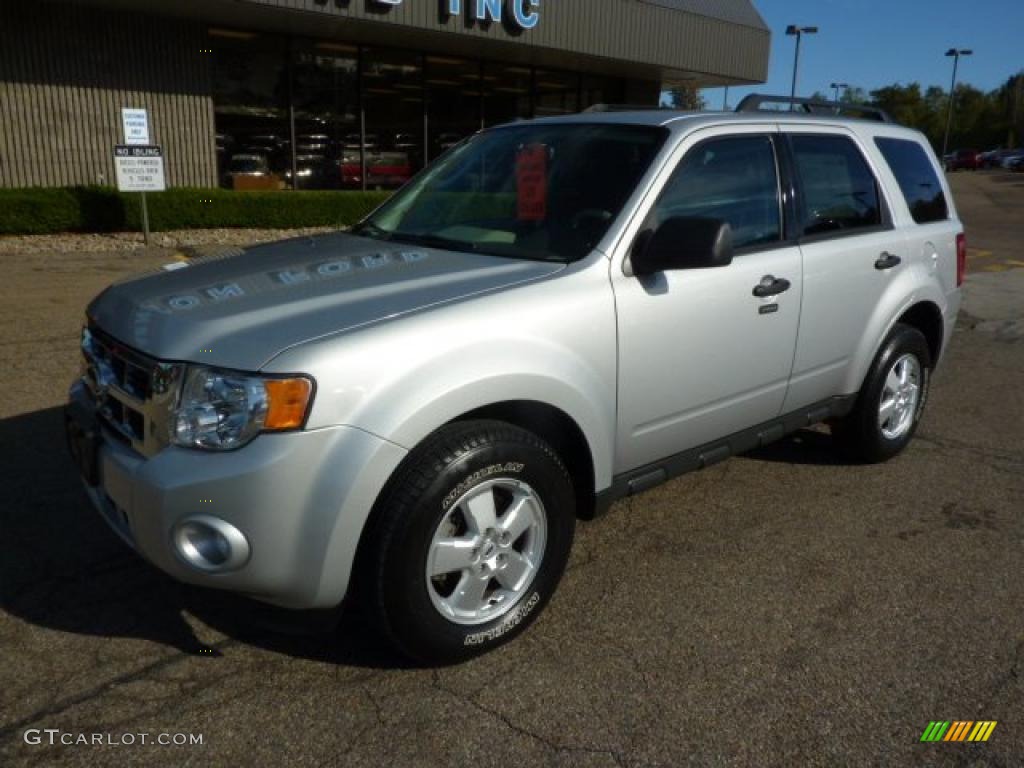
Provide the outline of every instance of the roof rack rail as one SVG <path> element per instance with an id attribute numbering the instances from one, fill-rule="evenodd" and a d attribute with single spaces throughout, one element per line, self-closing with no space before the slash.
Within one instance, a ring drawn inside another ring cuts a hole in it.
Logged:
<path id="1" fill-rule="evenodd" d="M 645 105 L 613 104 L 599 103 L 590 106 L 581 111 L 581 114 L 590 113 L 616 112 L 639 111 L 656 111 L 663 110 L 670 111 L 671 108 L 659 105 Z"/>
<path id="2" fill-rule="evenodd" d="M 880 108 L 867 105 L 793 97 L 762 94 L 750 94 L 741 100 L 736 108 L 736 112 L 750 112 L 771 111 L 762 109 L 763 104 L 788 104 L 795 112 L 797 107 L 803 114 L 824 115 L 846 115 L 852 117 L 888 123 L 895 122 L 887 112 Z"/>

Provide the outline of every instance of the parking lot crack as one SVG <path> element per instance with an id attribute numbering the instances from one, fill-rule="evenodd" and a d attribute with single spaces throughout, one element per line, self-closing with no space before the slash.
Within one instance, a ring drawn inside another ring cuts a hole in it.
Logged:
<path id="1" fill-rule="evenodd" d="M 39 709 L 23 718 L 8 725 L 0 728 L 0 741 L 6 740 L 26 726 L 39 721 L 50 720 L 81 704 L 86 703 L 112 692 L 119 686 L 142 680 L 152 674 L 169 668 L 193 657 L 191 654 L 176 653 L 167 656 L 138 669 L 118 676 L 79 694 L 59 701 L 52 705 Z M 210 647 L 219 652 L 238 644 L 238 640 L 228 638 Z"/>
<path id="2" fill-rule="evenodd" d="M 441 682 L 436 671 L 433 675 L 432 686 L 437 690 L 471 706 L 484 714 L 497 720 L 510 730 L 527 738 L 534 740 L 556 754 L 582 754 L 601 755 L 611 758 L 617 766 L 624 768 L 625 764 L 623 754 L 613 749 L 561 744 L 556 741 L 513 722 L 511 718 L 499 710 L 486 706 L 474 698 L 461 695 L 447 687 Z"/>
<path id="3" fill-rule="evenodd" d="M 1024 456 L 1005 451 L 982 448 L 969 443 L 949 438 L 939 437 L 919 432 L 915 436 L 917 441 L 934 447 L 941 453 L 947 455 L 958 453 L 968 453 L 975 457 L 983 459 L 988 466 L 997 471 L 1004 472 L 1020 473 L 1020 468 L 1024 467 Z M 1000 466 L 1000 464 L 1009 465 L 1011 467 Z"/>

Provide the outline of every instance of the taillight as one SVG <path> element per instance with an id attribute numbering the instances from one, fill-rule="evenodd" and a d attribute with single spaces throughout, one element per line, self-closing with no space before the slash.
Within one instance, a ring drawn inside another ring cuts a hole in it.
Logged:
<path id="1" fill-rule="evenodd" d="M 960 232 L 956 238 L 957 260 L 957 287 L 963 284 L 967 268 L 967 250 L 965 234 Z"/>

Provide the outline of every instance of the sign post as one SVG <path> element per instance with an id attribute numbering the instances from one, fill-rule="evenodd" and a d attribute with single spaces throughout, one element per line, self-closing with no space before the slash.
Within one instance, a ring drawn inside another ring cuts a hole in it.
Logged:
<path id="1" fill-rule="evenodd" d="M 142 192 L 141 205 L 142 222 L 145 244 L 149 245 L 149 220 L 145 194 L 149 191 L 164 191 L 166 187 L 163 158 L 161 147 L 152 145 L 117 145 L 115 149 L 114 156 L 118 190 L 125 192 Z"/>
<path id="2" fill-rule="evenodd" d="M 146 191 L 162 191 L 166 188 L 164 178 L 164 168 L 161 148 L 150 144 L 148 113 L 146 109 L 121 108 L 125 144 L 115 147 L 115 161 L 119 191 L 140 191 L 141 214 L 145 244 L 149 246 L 150 240 L 148 209 L 146 195 Z"/>

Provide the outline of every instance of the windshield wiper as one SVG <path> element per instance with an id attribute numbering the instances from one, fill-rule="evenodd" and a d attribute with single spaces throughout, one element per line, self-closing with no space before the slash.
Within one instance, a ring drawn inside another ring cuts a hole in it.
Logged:
<path id="1" fill-rule="evenodd" d="M 456 251 L 475 252 L 479 250 L 477 244 L 469 241 L 460 240 L 432 234 L 420 234 L 392 232 L 389 239 L 399 242 Z"/>
<path id="2" fill-rule="evenodd" d="M 366 221 L 351 231 L 351 234 L 380 240 L 391 240 L 393 233 L 386 230 L 370 221 Z"/>

